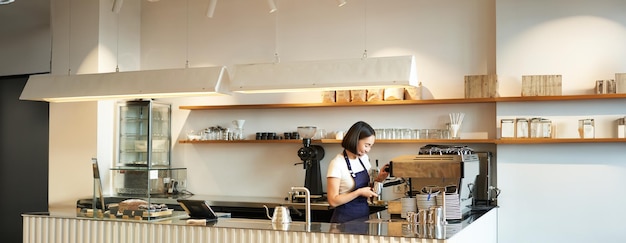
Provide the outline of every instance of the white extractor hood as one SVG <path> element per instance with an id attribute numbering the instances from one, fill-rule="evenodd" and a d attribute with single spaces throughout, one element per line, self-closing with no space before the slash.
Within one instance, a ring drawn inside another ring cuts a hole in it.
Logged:
<path id="1" fill-rule="evenodd" d="M 19 100 L 28 100 L 54 102 L 65 102 L 88 101 L 106 99 L 162 98 L 169 97 L 194 96 L 222 94 L 229 94 L 229 85 L 230 79 L 226 66 L 206 67 L 156 70 L 102 73 L 71 75 L 31 75 L 28 80 Z"/>
<path id="2" fill-rule="evenodd" d="M 234 66 L 233 80 L 230 87 L 232 92 L 253 93 L 282 92 L 316 90 L 345 90 L 418 86 L 417 74 L 413 56 L 396 56 L 392 57 L 363 58 L 331 60 L 249 64 L 240 64 Z"/>

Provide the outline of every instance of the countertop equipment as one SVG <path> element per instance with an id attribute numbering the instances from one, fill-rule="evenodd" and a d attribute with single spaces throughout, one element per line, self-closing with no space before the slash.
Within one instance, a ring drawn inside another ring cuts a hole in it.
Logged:
<path id="1" fill-rule="evenodd" d="M 393 158 L 390 163 L 390 176 L 397 177 L 408 178 L 410 186 L 409 189 L 409 196 L 413 196 L 421 191 L 425 188 L 446 188 L 447 193 L 449 188 L 454 189 L 459 195 L 459 203 L 461 208 L 461 212 L 465 213 L 471 210 L 472 199 L 471 188 L 477 175 L 479 174 L 479 157 L 475 154 L 466 153 L 468 154 L 441 154 L 433 155 L 415 154 L 403 155 Z M 451 216 L 445 219 L 451 219 Z"/>
<path id="2" fill-rule="evenodd" d="M 314 126 L 299 126 L 297 129 L 300 137 L 303 139 L 303 146 L 298 151 L 298 157 L 302 160 L 303 168 L 306 170 L 304 186 L 310 190 L 310 194 L 311 200 L 325 200 L 323 194 L 322 177 L 320 167 L 320 162 L 323 158 L 325 154 L 323 147 L 316 145 L 311 145 L 311 140 L 318 128 Z M 296 195 L 297 198 L 305 195 Z"/>
<path id="3" fill-rule="evenodd" d="M 481 206 L 486 206 L 488 207 L 497 205 L 497 198 L 501 189 L 496 187 L 496 164 L 493 158 L 492 152 L 486 151 L 475 151 L 471 148 L 467 146 L 453 145 L 436 145 L 430 144 L 420 148 L 419 154 L 424 155 L 453 155 L 476 154 L 479 160 L 479 172 L 476 176 L 473 183 L 469 182 L 472 178 L 467 178 L 469 184 L 468 184 L 473 202 L 472 204 L 474 208 Z M 464 190 L 467 187 L 463 187 Z"/>
<path id="4" fill-rule="evenodd" d="M 274 209 L 273 216 L 269 216 L 269 209 L 266 205 L 262 205 L 266 210 L 267 217 L 273 222 L 271 223 L 280 223 L 284 224 L 291 223 L 292 221 L 289 210 L 287 207 L 283 206 L 276 206 Z"/>

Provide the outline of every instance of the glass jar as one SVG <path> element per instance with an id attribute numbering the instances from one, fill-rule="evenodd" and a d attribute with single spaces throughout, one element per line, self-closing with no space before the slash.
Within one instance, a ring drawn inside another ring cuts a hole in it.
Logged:
<path id="1" fill-rule="evenodd" d="M 540 121 L 540 138 L 552 138 L 552 123 L 549 119 L 541 118 Z"/>
<path id="2" fill-rule="evenodd" d="M 622 118 L 617 119 L 617 137 L 620 138 L 626 138 L 626 117 Z"/>
<path id="3" fill-rule="evenodd" d="M 513 119 L 501 119 L 501 135 L 500 133 L 501 138 L 514 138 L 515 136 L 515 120 Z"/>
<path id="4" fill-rule="evenodd" d="M 515 136 L 518 138 L 528 138 L 529 136 L 529 128 L 528 119 L 524 118 L 517 118 L 516 121 L 516 131 Z"/>
<path id="5" fill-rule="evenodd" d="M 595 136 L 595 123 L 594 119 L 580 119 L 578 123 L 578 129 L 580 138 L 594 138 Z"/>
<path id="6" fill-rule="evenodd" d="M 541 128 L 540 121 L 541 123 L 541 118 L 531 118 L 530 123 L 530 133 L 529 137 L 532 138 L 539 138 L 541 133 Z"/>

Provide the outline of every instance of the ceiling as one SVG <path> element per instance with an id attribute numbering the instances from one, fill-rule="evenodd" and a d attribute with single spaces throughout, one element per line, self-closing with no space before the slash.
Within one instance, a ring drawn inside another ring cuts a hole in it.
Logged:
<path id="1" fill-rule="evenodd" d="M 15 0 L 15 2 L 8 4 L 0 5 L 0 32 L 4 36 L 10 36 L 14 33 L 22 32 L 37 28 L 42 25 L 50 25 L 50 0 Z"/>
<path id="2" fill-rule="evenodd" d="M 15 2 L 7 4 L 0 5 L 0 58 L 0 77 L 36 73 L 50 72 L 51 40 L 50 32 L 51 28 L 51 0 L 15 0 Z"/>

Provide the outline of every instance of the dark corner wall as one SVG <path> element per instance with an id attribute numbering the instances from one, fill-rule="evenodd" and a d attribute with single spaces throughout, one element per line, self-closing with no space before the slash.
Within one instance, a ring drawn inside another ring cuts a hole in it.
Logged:
<path id="1" fill-rule="evenodd" d="M 0 209 L 0 241 L 10 243 L 22 242 L 22 221 L 21 214 L 28 212 L 48 212 L 48 165 L 49 135 L 49 106 L 48 102 L 22 101 L 18 99 L 25 85 L 29 75 L 0 76 Z"/>

